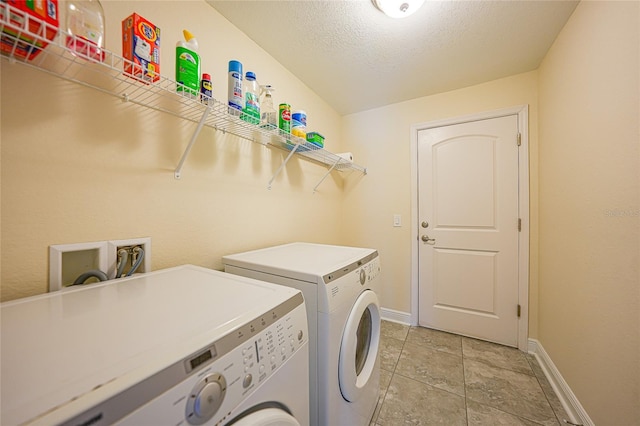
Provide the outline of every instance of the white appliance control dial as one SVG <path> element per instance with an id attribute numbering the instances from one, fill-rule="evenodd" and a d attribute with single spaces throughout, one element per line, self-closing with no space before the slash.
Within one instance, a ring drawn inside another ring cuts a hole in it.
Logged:
<path id="1" fill-rule="evenodd" d="M 212 417 L 213 417 L 223 402 L 226 392 L 227 387 L 225 378 L 220 374 L 217 373 L 208 375 L 195 386 L 187 402 L 186 414 L 186 418 L 189 423 L 195 425 L 199 425 L 204 423 Z"/>

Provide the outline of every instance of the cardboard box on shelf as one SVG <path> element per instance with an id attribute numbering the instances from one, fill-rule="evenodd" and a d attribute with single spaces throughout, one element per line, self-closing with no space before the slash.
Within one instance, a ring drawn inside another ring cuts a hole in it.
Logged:
<path id="1" fill-rule="evenodd" d="M 5 55 L 11 55 L 18 58 L 32 60 L 52 41 L 58 32 L 59 26 L 59 19 L 58 0 L 0 0 L 0 19 L 2 23 L 2 30 L 0 46 L 0 51 Z"/>
<path id="2" fill-rule="evenodd" d="M 125 74 L 144 82 L 154 82 L 160 79 L 160 29 L 149 21 L 138 14 L 134 13 L 122 21 L 123 56 L 125 60 L 124 69 Z"/>

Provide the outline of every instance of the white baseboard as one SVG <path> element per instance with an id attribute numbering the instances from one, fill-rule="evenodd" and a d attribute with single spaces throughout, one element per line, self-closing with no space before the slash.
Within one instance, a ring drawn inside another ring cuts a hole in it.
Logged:
<path id="1" fill-rule="evenodd" d="M 382 320 L 385 320 L 399 323 L 407 325 L 411 325 L 411 315 L 408 313 L 386 308 L 380 308 Z"/>
<path id="2" fill-rule="evenodd" d="M 565 380 L 545 350 L 540 342 L 535 339 L 528 339 L 528 352 L 535 356 L 546 377 L 559 399 L 570 419 L 567 419 L 576 425 L 595 426 L 593 422 L 590 418 Z"/>

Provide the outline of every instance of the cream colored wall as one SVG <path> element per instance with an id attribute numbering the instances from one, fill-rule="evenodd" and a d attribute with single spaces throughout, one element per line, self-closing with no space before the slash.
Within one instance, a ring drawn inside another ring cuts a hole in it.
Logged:
<path id="1" fill-rule="evenodd" d="M 537 87 L 537 71 L 501 79 L 472 87 L 421 98 L 347 116 L 343 120 L 343 139 L 356 158 L 368 167 L 368 173 L 364 179 L 349 181 L 345 187 L 344 216 L 345 236 L 349 244 L 375 247 L 379 250 L 383 267 L 381 301 L 383 307 L 407 313 L 411 310 L 410 294 L 411 290 L 411 138 L 410 127 L 415 124 L 436 120 L 528 104 L 529 108 L 531 225 L 530 296 L 530 335 L 535 337 L 537 325 L 537 210 L 537 116 L 538 112 Z M 402 214 L 402 227 L 393 227 L 393 214 Z"/>
<path id="2" fill-rule="evenodd" d="M 327 169 L 295 158 L 268 191 L 266 184 L 286 154 L 207 129 L 202 132 L 183 170 L 182 180 L 174 180 L 173 173 L 196 124 L 132 105 L 98 92 L 1 60 L 2 107 L 1 138 L 2 301 L 45 292 L 48 287 L 48 245 L 151 236 L 153 270 L 188 262 L 221 270 L 221 256 L 232 252 L 298 240 L 328 243 L 340 243 L 342 177 L 335 171 L 313 196 L 312 189 Z M 275 102 L 287 101 L 295 108 L 305 108 L 309 117 L 309 126 L 325 134 L 328 150 L 340 151 L 341 117 L 297 79 L 203 1 L 154 2 L 102 2 L 107 20 L 107 49 L 121 54 L 120 21 L 135 10 L 162 29 L 161 74 L 173 79 L 175 42 L 182 37 L 182 28 L 190 29 L 199 40 L 203 71 L 212 74 L 215 97 L 226 100 L 228 60 L 237 59 L 257 74 L 258 81 L 276 86 Z"/>
<path id="3" fill-rule="evenodd" d="M 602 425 L 640 425 L 640 115 L 639 54 L 640 2 L 600 2 L 582 1 L 547 55 L 539 71 L 540 178 L 539 293 L 539 340 L 595 424 Z"/>

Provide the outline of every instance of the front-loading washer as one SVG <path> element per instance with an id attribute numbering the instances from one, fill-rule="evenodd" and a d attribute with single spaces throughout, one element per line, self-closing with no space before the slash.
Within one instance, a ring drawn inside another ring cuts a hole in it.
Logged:
<path id="1" fill-rule="evenodd" d="M 264 425 L 309 425 L 308 386 L 308 332 L 304 300 L 301 291 L 190 265 L 3 303 L 0 308 L 2 333 L 1 424 L 68 425 Z"/>
<path id="2" fill-rule="evenodd" d="M 379 283 L 380 263 L 377 251 L 372 249 L 305 243 L 293 243 L 222 257 L 226 272 L 253 278 L 295 288 L 302 291 L 306 300 L 310 339 L 310 417 L 312 425 L 330 426 L 345 425 L 368 425 L 375 409 L 378 398 L 379 381 L 380 307 L 376 292 Z"/>

